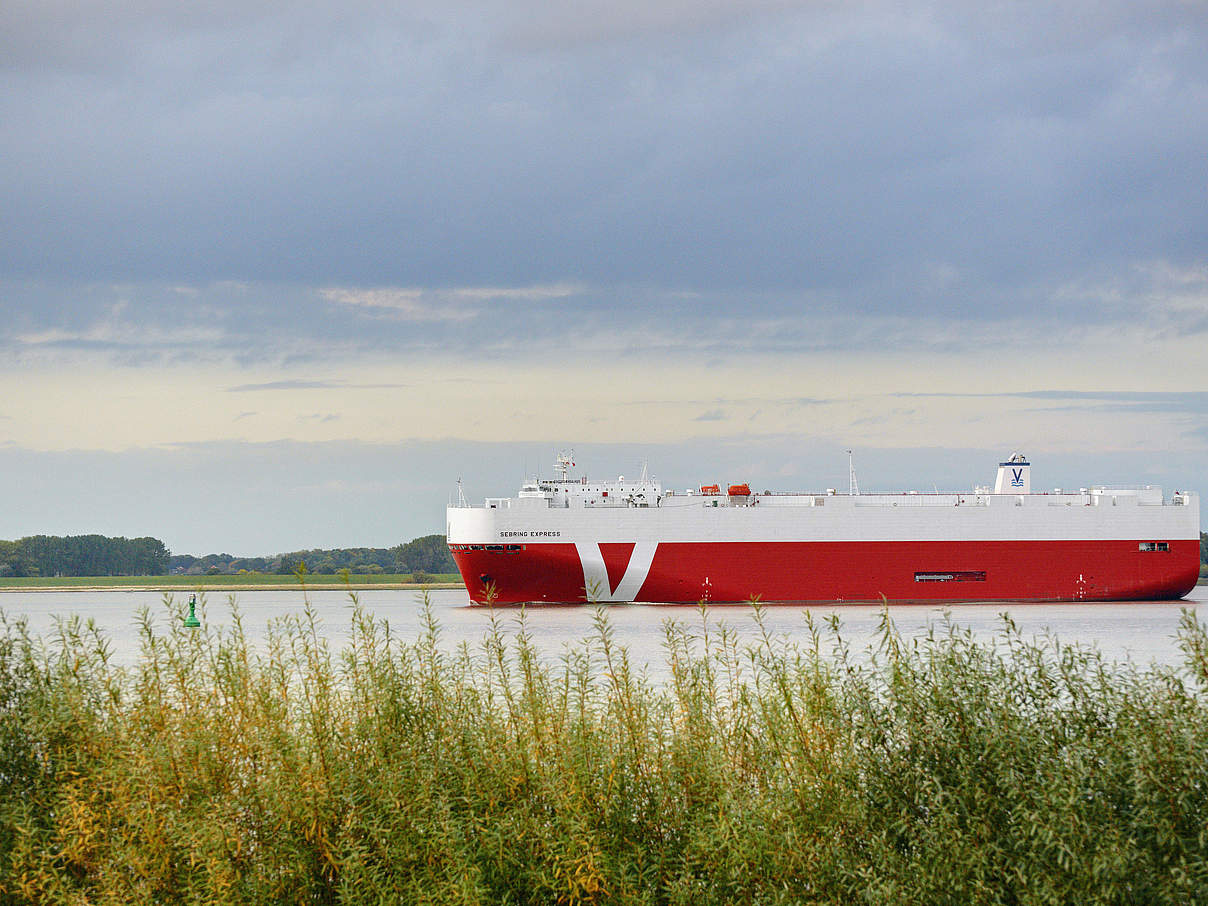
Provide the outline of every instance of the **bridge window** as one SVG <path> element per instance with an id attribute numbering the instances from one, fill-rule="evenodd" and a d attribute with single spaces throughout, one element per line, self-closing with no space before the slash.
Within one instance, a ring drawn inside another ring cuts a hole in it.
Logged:
<path id="1" fill-rule="evenodd" d="M 1169 542 L 1140 542 L 1138 550 L 1148 552 L 1169 552 Z"/>

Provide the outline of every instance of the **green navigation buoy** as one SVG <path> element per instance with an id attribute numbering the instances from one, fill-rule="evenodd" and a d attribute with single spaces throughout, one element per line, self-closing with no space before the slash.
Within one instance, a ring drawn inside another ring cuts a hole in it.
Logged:
<path id="1" fill-rule="evenodd" d="M 183 624 L 187 628 L 200 628 L 200 623 L 195 614 L 196 598 L 196 594 L 191 594 L 189 601 L 189 613 Z"/>

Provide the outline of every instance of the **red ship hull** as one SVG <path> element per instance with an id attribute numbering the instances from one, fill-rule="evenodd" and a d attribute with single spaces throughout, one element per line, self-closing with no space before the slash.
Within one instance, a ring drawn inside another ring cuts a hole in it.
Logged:
<path id="1" fill-rule="evenodd" d="M 729 602 L 857 603 L 862 602 L 920 603 L 1013 601 L 1024 602 L 1076 602 L 1179 599 L 1196 585 L 1199 566 L 1198 540 L 1171 540 L 1167 550 L 1142 550 L 1145 540 L 963 541 L 659 542 L 633 601 L 662 603 Z M 633 555 L 633 544 L 601 544 L 598 549 L 607 569 L 609 589 L 587 591 L 581 552 L 575 544 L 553 542 L 500 545 L 449 545 L 473 604 L 574 603 L 611 599 Z"/>

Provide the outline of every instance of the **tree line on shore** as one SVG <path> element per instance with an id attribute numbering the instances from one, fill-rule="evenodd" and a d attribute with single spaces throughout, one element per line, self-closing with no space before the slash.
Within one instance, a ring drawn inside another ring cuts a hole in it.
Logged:
<path id="1" fill-rule="evenodd" d="M 168 571 L 169 551 L 160 539 L 148 537 L 130 539 L 91 534 L 75 536 L 56 536 L 40 535 L 25 537 L 15 541 L 0 541 L 0 577 L 162 575 Z"/>
<path id="2" fill-rule="evenodd" d="M 0 541 L 0 577 L 184 575 L 227 575 L 256 572 L 288 575 L 304 564 L 310 573 L 332 574 L 344 569 L 356 574 L 437 574 L 457 571 L 442 534 L 431 534 L 388 548 L 311 549 L 278 554 L 267 557 L 238 557 L 223 553 L 200 556 L 171 553 L 161 540 L 149 537 L 131 539 L 93 535 L 69 536 L 28 536 L 15 541 Z"/>
<path id="3" fill-rule="evenodd" d="M 456 566 L 449 553 L 444 534 L 432 534 L 389 548 L 349 548 L 300 550 L 267 557 L 237 557 L 223 553 L 195 557 L 191 555 L 175 555 L 170 558 L 171 571 L 191 575 L 227 575 L 248 572 L 291 574 L 303 563 L 309 573 L 334 574 L 345 569 L 354 574 L 387 574 L 427 573 L 432 574 L 456 572 Z"/>
<path id="4" fill-rule="evenodd" d="M 148 537 L 130 539 L 92 534 L 75 536 L 28 536 L 15 541 L 0 540 L 0 577 L 164 575 L 231 575 L 248 572 L 290 575 L 303 563 L 309 573 L 333 574 L 345 569 L 354 574 L 436 574 L 457 572 L 443 534 L 426 535 L 389 548 L 349 548 L 301 550 L 264 557 L 238 557 L 224 552 L 204 555 L 172 554 L 160 539 Z M 1208 575 L 1208 533 L 1200 533 L 1200 575 Z"/>

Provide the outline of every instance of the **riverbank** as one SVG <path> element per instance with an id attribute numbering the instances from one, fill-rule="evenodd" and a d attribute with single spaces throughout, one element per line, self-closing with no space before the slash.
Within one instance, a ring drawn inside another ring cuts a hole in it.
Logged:
<path id="1" fill-rule="evenodd" d="M 215 592 L 262 590 L 292 590 L 301 587 L 297 577 L 272 574 L 245 574 L 239 575 L 189 576 L 19 577 L 0 578 L 0 592 L 153 591 L 167 592 L 176 591 Z M 463 587 L 460 577 L 455 574 L 435 574 L 418 583 L 412 574 L 348 575 L 315 574 L 306 576 L 305 587 L 314 590 L 392 590 L 455 589 Z"/>

